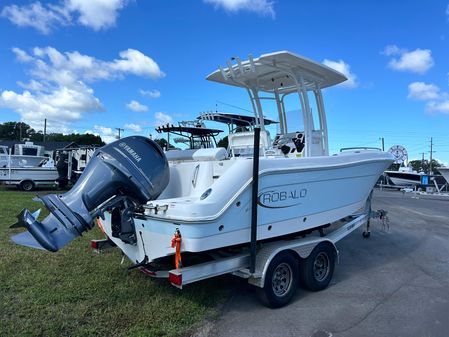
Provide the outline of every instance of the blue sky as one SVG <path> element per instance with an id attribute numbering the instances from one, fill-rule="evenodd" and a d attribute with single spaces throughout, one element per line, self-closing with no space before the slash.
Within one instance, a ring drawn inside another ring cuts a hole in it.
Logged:
<path id="1" fill-rule="evenodd" d="M 385 1 L 318 0 L 314 1 L 221 0 L 162 1 L 140 0 L 87 0 L 15 1 L 3 0 L 0 9 L 0 121 L 22 120 L 40 130 L 46 117 L 51 131 L 98 133 L 107 140 L 112 140 L 116 134 L 115 128 L 125 128 L 124 134 L 155 134 L 154 126 L 164 122 L 191 119 L 203 111 L 218 109 L 233 113 L 243 112 L 220 102 L 250 109 L 244 90 L 204 81 L 205 76 L 234 56 L 246 57 L 281 50 L 288 50 L 329 65 L 347 74 L 349 78 L 347 84 L 325 90 L 331 152 L 350 146 L 380 146 L 380 137 L 384 137 L 386 149 L 398 143 L 406 147 L 411 159 L 429 157 L 431 136 L 434 142 L 434 157 L 449 164 L 449 1 Z"/>

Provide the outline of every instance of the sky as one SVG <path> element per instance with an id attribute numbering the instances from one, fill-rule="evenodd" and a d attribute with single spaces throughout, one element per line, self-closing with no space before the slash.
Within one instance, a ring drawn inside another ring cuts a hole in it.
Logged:
<path id="1" fill-rule="evenodd" d="M 205 77 L 233 57 L 247 58 L 281 50 L 287 50 L 325 64 L 345 74 L 349 78 L 344 84 L 323 90 L 328 121 L 330 150 L 333 154 L 343 147 L 362 146 L 380 147 L 383 137 L 386 150 L 393 145 L 402 144 L 409 153 L 409 159 L 429 159 L 431 137 L 433 141 L 433 157 L 449 166 L 449 0 L 391 0 L 362 1 L 356 0 L 279 0 L 275 1 L 265 0 L 84 0 L 18 1 L 2 0 L 0 6 L 0 121 L 22 121 L 41 131 L 46 118 L 49 132 L 96 133 L 108 142 L 115 139 L 120 127 L 122 136 L 137 134 L 158 137 L 153 127 L 163 124 L 195 119 L 201 112 L 218 110 L 223 112 L 248 114 L 251 106 L 244 90 L 207 81 Z M 270 112 L 266 112 L 267 117 L 276 117 Z"/>

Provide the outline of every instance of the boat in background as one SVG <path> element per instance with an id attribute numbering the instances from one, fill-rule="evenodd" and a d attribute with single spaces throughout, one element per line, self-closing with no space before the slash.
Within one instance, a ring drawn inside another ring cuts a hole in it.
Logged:
<path id="1" fill-rule="evenodd" d="M 58 172 L 53 159 L 51 158 L 45 157 L 37 166 L 27 167 L 10 167 L 0 168 L 0 182 L 6 185 L 15 185 L 20 189 L 24 191 L 30 191 L 39 186 L 50 186 L 54 187 L 57 186 Z"/>
<path id="2" fill-rule="evenodd" d="M 212 148 L 217 147 L 217 143 L 216 138 L 223 130 L 208 128 L 205 126 L 202 120 L 198 119 L 193 121 L 184 121 L 178 122 L 178 125 L 168 124 L 160 126 L 155 129 L 158 134 L 166 133 L 167 141 L 166 139 L 167 145 L 166 151 L 172 151 L 170 141 L 172 138 L 174 142 L 178 144 L 184 144 L 189 149 Z M 177 136 L 177 138 L 171 137 L 171 135 Z M 174 148 L 173 150 L 179 150 L 178 148 Z"/>
<path id="3" fill-rule="evenodd" d="M 14 149 L 14 154 L 9 153 L 8 146 L 0 145 L 0 168 L 14 167 L 37 167 L 44 160 L 49 157 L 44 156 L 44 152 L 45 150 L 43 146 L 33 144 L 32 142 L 26 142 L 23 144 L 15 144 Z"/>
<path id="4" fill-rule="evenodd" d="M 414 171 L 409 165 L 404 167 L 399 167 L 398 171 L 388 170 L 384 171 L 385 175 L 389 178 L 394 185 L 399 186 L 413 186 L 420 185 L 422 177 L 425 173 Z"/>
<path id="5" fill-rule="evenodd" d="M 365 206 L 378 177 L 394 161 L 391 154 L 377 150 L 360 149 L 329 155 L 327 120 L 321 90 L 338 84 L 347 80 L 344 75 L 328 67 L 287 51 L 281 51 L 242 61 L 238 58 L 225 69 L 221 68 L 207 76 L 207 80 L 242 88 L 249 94 L 256 121 L 254 130 L 244 130 L 229 135 L 229 149 L 232 157 L 219 155 L 225 148 L 205 148 L 196 150 L 191 156 L 175 160 L 168 158 L 156 143 L 143 137 L 124 138 L 99 149 L 72 190 L 62 195 L 50 195 L 39 197 L 52 213 L 42 221 L 37 220 L 37 214 L 24 210 L 18 217 L 17 226 L 27 227 L 28 231 L 12 237 L 18 244 L 55 251 L 60 249 L 89 229 L 95 217 L 101 217 L 101 228 L 105 233 L 137 267 L 149 267 L 152 262 L 176 252 L 171 244 L 174 233 L 183 239 L 179 249 L 184 252 L 197 253 L 230 246 L 250 244 L 252 210 L 257 210 L 257 222 L 255 228 L 258 240 L 267 240 L 317 229 L 356 213 Z M 277 109 L 280 130 L 272 141 L 265 124 L 265 113 L 261 99 L 271 99 Z M 300 105 L 302 115 L 287 114 L 286 96 L 294 98 L 294 105 Z M 288 117 L 302 117 L 303 129 L 299 129 Z M 258 182 L 258 189 L 253 191 L 253 176 Z M 259 151 L 260 157 L 253 157 Z"/>
<path id="6" fill-rule="evenodd" d="M 20 189 L 24 191 L 30 191 L 39 186 L 57 186 L 58 173 L 53 159 L 46 156 L 44 156 L 45 150 L 44 146 L 36 145 L 31 142 L 26 142 L 23 144 L 15 144 L 14 149 L 14 154 L 13 156 L 6 146 L 0 146 L 0 183 L 7 185 L 15 185 Z"/>

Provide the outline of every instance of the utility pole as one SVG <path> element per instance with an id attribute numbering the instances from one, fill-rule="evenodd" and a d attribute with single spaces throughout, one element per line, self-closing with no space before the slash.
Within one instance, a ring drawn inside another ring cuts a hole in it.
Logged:
<path id="1" fill-rule="evenodd" d="M 44 128 L 43 139 L 44 144 L 46 140 L 46 134 L 47 124 L 47 120 L 45 117 L 44 122 Z"/>
<path id="2" fill-rule="evenodd" d="M 422 158 L 421 169 L 424 173 L 424 157 L 425 153 L 424 152 L 420 154 L 422 154 Z"/>
<path id="3" fill-rule="evenodd" d="M 433 150 L 433 137 L 431 137 L 430 144 L 430 157 L 429 170 L 429 174 L 433 174 L 432 167 L 432 159 L 434 151 Z"/>
<path id="4" fill-rule="evenodd" d="M 116 128 L 114 129 L 118 130 L 118 139 L 121 139 L 121 131 L 125 131 L 124 130 L 123 128 Z"/>
<path id="5" fill-rule="evenodd" d="M 19 141 L 22 141 L 22 122 L 19 122 Z"/>

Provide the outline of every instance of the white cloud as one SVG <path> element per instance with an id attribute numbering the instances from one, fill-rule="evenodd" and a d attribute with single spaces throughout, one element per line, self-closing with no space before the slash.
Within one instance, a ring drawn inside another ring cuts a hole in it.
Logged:
<path id="1" fill-rule="evenodd" d="M 98 125 L 94 125 L 94 132 L 91 133 L 95 135 L 102 137 L 100 138 L 106 143 L 110 143 L 118 139 L 118 137 L 117 130 L 113 129 L 112 128 Z"/>
<path id="2" fill-rule="evenodd" d="M 132 124 L 125 124 L 124 127 L 125 128 L 130 130 L 136 133 L 138 133 L 142 132 L 142 127 L 140 125 L 134 124 L 130 123 Z"/>
<path id="3" fill-rule="evenodd" d="M 134 75 L 156 77 L 163 74 L 155 62 L 145 55 L 137 51 L 131 50 L 125 51 L 122 58 L 118 60 L 108 61 L 99 60 L 91 56 L 81 54 L 77 51 L 63 53 L 51 47 L 44 48 L 34 48 L 30 54 L 16 47 L 12 50 L 17 59 L 28 66 L 27 72 L 31 77 L 27 82 L 18 81 L 18 85 L 25 89 L 22 93 L 9 90 L 0 91 L 0 107 L 10 109 L 19 114 L 22 120 L 33 126 L 40 125 L 46 117 L 51 127 L 56 126 L 64 130 L 69 130 L 70 123 L 80 120 L 88 113 L 105 110 L 102 103 L 94 94 L 94 90 L 85 83 L 103 80 L 111 80 L 120 79 L 130 74 Z M 154 63 L 150 69 L 147 65 L 147 59 Z M 128 57 L 130 52 L 138 57 Z"/>
<path id="4" fill-rule="evenodd" d="M 4 90 L 0 96 L 0 107 L 12 109 L 21 115 L 22 120 L 29 122 L 31 124 L 42 121 L 46 118 L 51 121 L 70 122 L 80 120 L 84 112 L 102 111 L 103 107 L 99 100 L 94 95 L 93 90 L 87 87 L 83 83 L 79 83 L 71 87 L 60 87 L 51 92 L 37 92 L 33 94 L 29 91 L 25 91 L 21 94 L 11 91 Z"/>
<path id="5" fill-rule="evenodd" d="M 446 92 L 441 92 L 439 87 L 433 84 L 428 84 L 421 82 L 413 82 L 408 86 L 409 90 L 408 98 L 426 101 L 426 111 L 430 113 L 442 113 L 449 114 L 449 94 Z"/>
<path id="6" fill-rule="evenodd" d="M 21 27 L 26 27 L 28 26 L 36 29 L 44 34 L 48 34 L 57 25 L 67 25 L 70 21 L 70 14 L 61 7 L 53 5 L 44 6 L 38 1 L 31 4 L 22 6 L 14 5 L 5 6 L 1 12 L 0 16 L 8 19 L 13 23 Z"/>
<path id="7" fill-rule="evenodd" d="M 222 7 L 226 11 L 232 13 L 236 13 L 240 11 L 247 11 L 254 12 L 262 16 L 269 16 L 275 19 L 274 3 L 273 1 L 265 0 L 202 0 L 206 3 L 212 4 L 216 8 Z"/>
<path id="8" fill-rule="evenodd" d="M 111 68 L 117 71 L 124 73 L 128 73 L 136 75 L 145 76 L 156 78 L 164 77 L 165 75 L 159 68 L 158 64 L 154 60 L 137 50 L 132 49 L 128 49 L 128 50 L 120 52 L 121 59 L 115 60 L 110 65 Z"/>
<path id="9" fill-rule="evenodd" d="M 173 123 L 173 118 L 169 115 L 165 113 L 161 112 L 156 112 L 154 115 L 155 122 L 155 126 L 163 125 L 165 124 L 169 124 Z"/>
<path id="10" fill-rule="evenodd" d="M 66 8 L 71 12 L 76 12 L 79 14 L 78 21 L 81 24 L 97 31 L 102 29 L 106 29 L 115 26 L 116 20 L 118 16 L 118 12 L 127 5 L 128 1 L 126 0 L 107 0 L 109 1 L 101 0 L 67 0 L 65 3 Z"/>
<path id="11" fill-rule="evenodd" d="M 384 50 L 383 54 L 387 56 L 396 56 L 389 61 L 388 65 L 391 69 L 399 71 L 407 71 L 422 74 L 426 73 L 434 64 L 431 50 L 427 49 L 417 49 L 413 51 L 408 51 L 405 49 L 401 49 L 395 45 L 389 45 Z"/>
<path id="12" fill-rule="evenodd" d="M 22 49 L 15 47 L 13 47 L 12 50 L 15 55 L 16 55 L 16 59 L 20 62 L 26 63 L 29 62 L 30 62 L 34 59 L 24 51 Z"/>
<path id="13" fill-rule="evenodd" d="M 348 80 L 338 85 L 349 88 L 354 88 L 358 86 L 358 83 L 356 74 L 352 73 L 350 67 L 350 65 L 346 63 L 342 60 L 336 61 L 325 59 L 323 62 L 323 64 L 343 74 L 347 77 Z"/>
<path id="14" fill-rule="evenodd" d="M 128 0 L 60 0 L 58 4 L 47 4 L 43 5 L 38 1 L 24 6 L 13 5 L 5 6 L 0 14 L 3 17 L 8 19 L 13 23 L 21 27 L 32 27 L 44 34 L 49 34 L 56 26 L 63 26 L 72 25 L 76 22 L 82 25 L 93 29 L 97 31 L 115 26 L 119 11 L 125 7 L 129 2 Z"/>
<path id="15" fill-rule="evenodd" d="M 44 84 L 37 81 L 33 79 L 31 79 L 28 83 L 24 83 L 20 81 L 17 82 L 18 85 L 23 88 L 26 89 L 33 91 L 43 91 L 47 89 L 47 88 Z"/>
<path id="16" fill-rule="evenodd" d="M 59 83 L 73 82 L 76 79 L 90 82 L 98 80 L 106 80 L 119 79 L 129 74 L 139 76 L 149 77 L 154 79 L 166 76 L 160 69 L 157 63 L 150 57 L 137 50 L 131 49 L 126 50 L 119 53 L 120 59 L 116 59 L 112 61 L 103 61 L 91 56 L 81 54 L 77 51 L 67 52 L 63 53 L 52 47 L 47 47 L 43 48 L 35 47 L 31 56 L 19 48 L 14 48 L 13 50 L 18 60 L 22 60 L 26 59 L 28 63 L 32 62 L 34 66 L 31 71 L 32 76 L 45 80 L 53 80 Z"/>
<path id="17" fill-rule="evenodd" d="M 398 55 L 406 51 L 405 49 L 401 49 L 396 45 L 387 45 L 383 51 L 380 53 L 387 56 Z"/>
<path id="18" fill-rule="evenodd" d="M 161 94 L 159 90 L 144 90 L 140 89 L 139 91 L 142 96 L 144 96 L 154 98 L 158 98 L 162 95 Z"/>
<path id="19" fill-rule="evenodd" d="M 446 100 L 438 101 L 432 101 L 427 103 L 426 105 L 426 109 L 427 111 L 432 113 L 439 112 L 446 114 L 449 114 L 449 99 L 444 99 Z"/>
<path id="20" fill-rule="evenodd" d="M 414 82 L 410 84 L 409 85 L 408 87 L 409 91 L 408 98 L 410 98 L 418 100 L 434 100 L 439 98 L 440 96 L 440 91 L 439 87 L 433 84 L 427 84 L 423 82 Z"/>
<path id="21" fill-rule="evenodd" d="M 148 107 L 147 106 L 140 103 L 134 100 L 133 99 L 130 103 L 126 104 L 126 107 L 131 110 L 137 112 L 144 112 L 148 111 Z"/>

